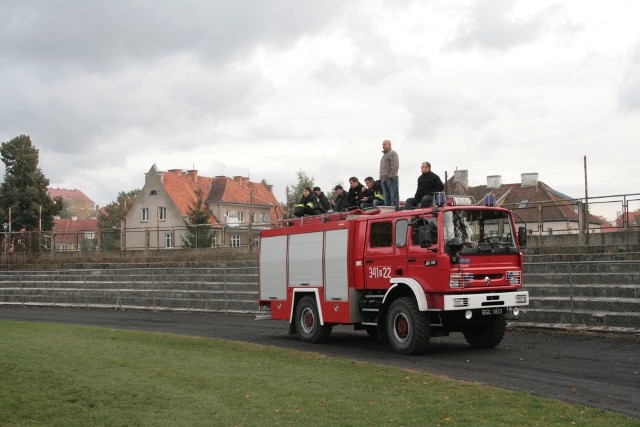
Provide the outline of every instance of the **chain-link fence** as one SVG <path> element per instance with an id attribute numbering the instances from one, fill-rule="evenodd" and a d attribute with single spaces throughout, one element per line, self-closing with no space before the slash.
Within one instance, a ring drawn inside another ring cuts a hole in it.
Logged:
<path id="1" fill-rule="evenodd" d="M 207 268 L 146 268 L 117 268 L 39 271 L 0 271 L 0 305 L 70 306 L 75 307 L 144 309 L 192 311 L 257 312 L 257 267 Z M 523 325 L 554 325 L 563 327 L 614 328 L 640 329 L 640 261 L 608 261 L 604 262 L 534 262 L 525 264 L 524 287 L 530 294 L 530 306 L 522 308 L 517 323 Z"/>
<path id="2" fill-rule="evenodd" d="M 139 309 L 192 311 L 257 312 L 257 267 L 242 267 L 240 268 L 128 268 L 61 270 L 49 271 L 10 271 L 0 272 L 0 305 Z"/>
<path id="3" fill-rule="evenodd" d="M 591 328 L 627 328 L 640 330 L 640 261 L 591 261 L 587 262 L 537 262 L 525 263 L 524 278 L 524 288 L 530 292 L 530 305 L 522 309 L 519 319 L 521 323 L 570 326 L 585 326 Z"/>

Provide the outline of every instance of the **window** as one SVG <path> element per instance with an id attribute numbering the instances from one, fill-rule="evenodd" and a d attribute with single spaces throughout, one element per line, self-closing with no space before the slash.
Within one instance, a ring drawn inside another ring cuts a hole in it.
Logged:
<path id="1" fill-rule="evenodd" d="M 244 213 L 243 211 L 239 211 L 238 214 L 238 221 L 240 222 L 244 222 Z"/>
<path id="2" fill-rule="evenodd" d="M 419 228 L 426 225 L 429 226 L 431 244 L 437 244 L 438 240 L 437 218 L 421 218 L 415 221 L 412 221 L 412 244 L 416 246 L 420 246 L 420 241 Z"/>
<path id="3" fill-rule="evenodd" d="M 173 246 L 173 234 L 171 233 L 166 233 L 165 236 L 165 246 L 168 248 L 172 248 Z"/>
<path id="4" fill-rule="evenodd" d="M 260 214 L 260 222 L 266 222 L 266 212 L 265 214 L 264 212 Z"/>
<path id="5" fill-rule="evenodd" d="M 159 219 L 160 220 L 166 220 L 166 207 L 159 207 L 159 213 L 158 211 Z"/>
<path id="6" fill-rule="evenodd" d="M 86 231 L 85 234 L 85 239 L 90 240 L 96 239 L 95 238 L 95 233 L 91 231 Z"/>
<path id="7" fill-rule="evenodd" d="M 392 224 L 389 220 L 389 222 L 376 222 L 371 224 L 370 233 L 370 247 L 392 247 Z"/>
<path id="8" fill-rule="evenodd" d="M 216 247 L 217 242 L 216 241 L 216 237 L 217 235 L 214 231 L 211 236 L 211 247 Z"/>
<path id="9" fill-rule="evenodd" d="M 149 220 L 149 209 L 147 208 L 142 208 L 141 213 L 141 221 L 144 222 L 148 222 Z"/>
<path id="10" fill-rule="evenodd" d="M 234 247 L 239 247 L 240 245 L 240 236 L 238 235 L 232 235 L 231 238 L 231 246 Z"/>
<path id="11" fill-rule="evenodd" d="M 522 209 L 527 208 L 529 200 L 527 199 L 525 199 L 521 201 L 518 207 L 520 209 Z"/>
<path id="12" fill-rule="evenodd" d="M 401 248 L 405 246 L 407 242 L 408 221 L 405 219 L 401 219 L 396 222 L 396 247 Z"/>

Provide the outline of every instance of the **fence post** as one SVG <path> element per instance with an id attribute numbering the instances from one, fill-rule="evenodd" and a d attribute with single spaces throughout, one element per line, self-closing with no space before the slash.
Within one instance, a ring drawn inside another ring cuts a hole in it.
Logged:
<path id="1" fill-rule="evenodd" d="M 157 274 L 155 269 L 154 268 L 152 276 L 153 280 L 152 299 L 153 309 L 155 312 L 156 308 L 156 299 L 155 295 L 157 288 Z"/>
<path id="2" fill-rule="evenodd" d="M 51 277 L 51 286 L 53 294 L 53 306 L 56 307 L 56 297 L 55 286 L 53 280 L 53 274 Z"/>
<path id="3" fill-rule="evenodd" d="M 23 284 L 22 283 L 22 274 L 21 272 L 18 276 L 21 293 L 21 306 L 24 307 L 25 300 Z"/>
<path id="4" fill-rule="evenodd" d="M 227 282 L 227 267 L 224 267 L 224 272 L 223 276 L 224 280 L 224 294 L 225 308 L 225 312 L 228 312 L 228 301 Z"/>
<path id="5" fill-rule="evenodd" d="M 574 298 L 573 279 L 572 272 L 573 268 L 572 267 L 572 263 L 568 263 L 569 269 L 569 279 L 570 295 L 570 299 L 571 321 L 571 327 L 575 327 L 575 321 L 574 302 Z"/>
<path id="6" fill-rule="evenodd" d="M 187 307 L 187 311 L 190 312 L 190 288 L 189 283 L 190 285 L 189 278 L 189 274 L 187 270 L 186 289 Z"/>
<path id="7" fill-rule="evenodd" d="M 118 269 L 116 269 L 116 284 L 118 289 L 117 298 L 116 305 L 115 303 L 114 311 L 117 311 L 119 306 L 120 300 L 120 285 L 119 278 Z"/>

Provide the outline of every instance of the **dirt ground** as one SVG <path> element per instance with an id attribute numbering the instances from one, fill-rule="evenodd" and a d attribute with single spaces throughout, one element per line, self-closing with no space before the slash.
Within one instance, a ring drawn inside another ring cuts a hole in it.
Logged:
<path id="1" fill-rule="evenodd" d="M 0 307 L 0 320 L 39 321 L 93 325 L 111 328 L 132 329 L 229 339 L 312 352 L 404 368 L 536 395 L 599 408 L 629 415 L 640 420 L 640 337 L 636 335 L 578 333 L 510 328 L 503 342 L 493 350 L 475 349 L 468 346 L 460 333 L 449 337 L 432 339 L 429 351 L 422 356 L 402 356 L 394 353 L 386 343 L 372 340 L 362 331 L 354 331 L 352 327 L 340 326 L 334 328 L 330 342 L 325 344 L 306 344 L 299 341 L 295 335 L 289 335 L 287 322 L 257 319 L 252 315 L 100 310 L 28 307 Z"/>

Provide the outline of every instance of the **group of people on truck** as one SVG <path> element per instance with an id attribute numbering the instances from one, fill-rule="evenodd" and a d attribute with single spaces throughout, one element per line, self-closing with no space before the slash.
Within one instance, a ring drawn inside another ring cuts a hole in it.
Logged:
<path id="1" fill-rule="evenodd" d="M 349 180 L 349 188 L 347 192 L 340 184 L 334 188 L 335 195 L 333 200 L 329 201 L 327 197 L 319 187 L 305 187 L 300 201 L 294 208 L 294 215 L 298 217 L 309 215 L 316 215 L 331 212 L 342 212 L 357 209 L 364 209 L 381 206 L 395 206 L 396 211 L 400 209 L 398 190 L 398 177 L 399 161 L 397 153 L 391 149 L 391 143 L 388 139 L 382 142 L 383 150 L 383 156 L 380 163 L 380 179 L 376 180 L 371 176 L 366 177 L 364 185 L 354 175 Z M 404 209 L 411 209 L 432 206 L 434 193 L 444 191 L 444 185 L 438 175 L 431 171 L 431 163 L 422 161 L 421 168 L 421 173 L 417 181 L 417 189 L 414 196 L 406 200 Z"/>

